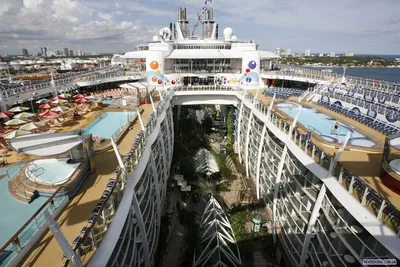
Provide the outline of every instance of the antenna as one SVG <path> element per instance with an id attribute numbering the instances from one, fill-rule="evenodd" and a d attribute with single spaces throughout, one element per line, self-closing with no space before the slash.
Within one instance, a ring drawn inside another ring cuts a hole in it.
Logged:
<path id="1" fill-rule="evenodd" d="M 195 31 L 199 25 L 201 22 L 202 24 L 202 19 L 205 13 L 208 9 L 210 7 L 206 6 L 209 4 L 207 3 L 212 3 L 212 0 L 205 0 L 205 1 L 204 5 L 199 13 L 197 13 L 197 21 L 193 28 L 192 32 L 192 36 L 193 36 Z"/>

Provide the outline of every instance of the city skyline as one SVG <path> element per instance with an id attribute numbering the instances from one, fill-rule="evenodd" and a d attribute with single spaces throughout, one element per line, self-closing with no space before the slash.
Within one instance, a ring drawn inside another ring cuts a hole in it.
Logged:
<path id="1" fill-rule="evenodd" d="M 400 29 L 400 21 L 395 12 L 400 9 L 400 3 L 392 0 L 384 0 L 379 2 L 356 0 L 349 3 L 343 0 L 333 2 L 327 1 L 322 2 L 314 0 L 306 5 L 300 1 L 289 0 L 282 2 L 275 2 L 268 0 L 257 0 L 248 5 L 243 5 L 242 1 L 231 0 L 227 9 L 226 2 L 215 0 L 211 5 L 214 9 L 215 19 L 220 26 L 220 31 L 229 26 L 241 40 L 255 39 L 262 49 L 273 51 L 277 47 L 290 47 L 294 53 L 304 52 L 308 47 L 313 53 L 329 53 L 333 51 L 339 54 L 351 51 L 357 54 L 371 54 L 394 55 L 400 54 L 398 33 Z M 141 0 L 131 1 L 125 0 L 111 1 L 42 0 L 26 0 L 22 1 L 4 0 L 0 9 L 0 54 L 19 55 L 24 47 L 30 51 L 40 51 L 40 47 L 67 47 L 74 50 L 95 51 L 101 53 L 134 50 L 133 45 L 149 41 L 163 27 L 176 20 L 176 11 L 179 6 L 186 6 L 191 30 L 196 21 L 196 15 L 204 4 L 204 0 L 171 0 L 167 2 L 159 0 L 145 1 Z M 201 34 L 201 26 L 195 33 Z"/>

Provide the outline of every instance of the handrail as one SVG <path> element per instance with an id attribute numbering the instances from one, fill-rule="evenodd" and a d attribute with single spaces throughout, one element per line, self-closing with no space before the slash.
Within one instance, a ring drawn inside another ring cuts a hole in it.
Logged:
<path id="1" fill-rule="evenodd" d="M 318 130 L 312 126 L 310 125 L 309 124 L 307 128 L 309 129 L 313 132 L 319 135 L 320 136 L 323 134 Z"/>
<path id="2" fill-rule="evenodd" d="M 64 187 L 60 187 L 53 193 L 51 197 L 48 198 L 45 202 L 25 223 L 6 243 L 0 248 L 0 255 L 6 250 L 9 245 L 13 243 L 18 244 L 19 244 L 19 240 L 18 237 L 23 231 L 35 218 L 49 203 L 54 203 L 54 199 L 58 194 L 59 192 L 64 190 Z"/>
<path id="3" fill-rule="evenodd" d="M 381 212 L 384 213 L 388 210 L 392 211 L 390 215 L 391 215 L 391 219 L 395 219 L 400 225 L 400 211 L 396 207 L 383 197 L 374 190 L 359 177 L 346 170 L 340 163 L 337 163 L 337 166 L 341 166 L 344 172 L 337 176 L 339 183 L 341 178 L 345 173 L 349 173 L 348 176 L 352 177 L 356 177 L 360 184 L 368 188 L 368 192 L 374 192 L 366 195 L 366 199 L 371 199 L 371 195 L 375 195 L 376 199 L 381 199 L 379 205 L 385 204 Z M 314 156 L 318 156 L 320 165 L 323 166 L 323 162 L 328 162 L 328 170 L 331 163 L 332 157 L 326 154 L 322 149 L 318 147 L 310 141 L 305 141 L 307 140 L 306 136 L 301 134 L 294 128 L 294 134 L 292 136 L 293 141 L 301 148 L 304 141 L 304 146 L 307 144 L 312 146 L 311 156 L 309 153 L 309 149 L 306 147 L 303 148 L 308 152 L 305 152 L 315 160 Z M 290 127 L 289 123 L 284 120 L 281 115 L 273 111 L 271 113 L 272 119 L 271 121 L 280 129 L 286 133 Z M 267 106 L 262 103 L 258 103 L 261 105 L 256 106 L 263 113 L 267 110 Z M 253 95 L 246 93 L 244 97 L 253 103 L 254 97 Z M 381 215 L 379 213 L 376 216 L 379 220 Z M 276 120 L 273 118 L 278 118 Z M 263 106 L 263 109 L 260 107 Z M 400 229 L 396 229 L 399 231 Z"/>
<path id="4" fill-rule="evenodd" d="M 116 207 L 118 206 L 120 199 L 116 198 L 110 198 L 115 194 L 122 198 L 127 180 L 127 174 L 132 172 L 139 160 L 145 148 L 147 138 L 153 131 L 157 122 L 157 116 L 164 107 L 166 101 L 169 101 L 169 93 L 163 92 L 163 94 L 155 112 L 150 115 L 145 126 L 145 130 L 140 132 L 136 137 L 130 150 L 124 158 L 123 162 L 127 169 L 127 173 L 126 174 L 118 165 L 116 168 L 113 175 L 109 180 L 94 210 L 92 211 L 86 224 L 72 243 L 71 247 L 75 251 L 79 250 L 84 240 L 92 234 L 94 227 L 100 215 L 108 203 Z M 68 266 L 69 260 L 64 257 L 64 266 Z"/>

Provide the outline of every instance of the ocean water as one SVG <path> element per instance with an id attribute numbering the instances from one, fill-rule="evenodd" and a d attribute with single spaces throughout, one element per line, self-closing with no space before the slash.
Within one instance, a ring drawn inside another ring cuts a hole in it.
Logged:
<path id="1" fill-rule="evenodd" d="M 369 78 L 394 82 L 400 82 L 400 68 L 347 68 L 346 71 L 346 75 L 354 76 L 358 77 Z M 319 69 L 317 70 L 326 69 L 332 69 L 335 73 L 342 74 L 343 72 L 343 68 L 331 68 L 328 67 L 324 68 L 312 68 L 315 69 Z"/>

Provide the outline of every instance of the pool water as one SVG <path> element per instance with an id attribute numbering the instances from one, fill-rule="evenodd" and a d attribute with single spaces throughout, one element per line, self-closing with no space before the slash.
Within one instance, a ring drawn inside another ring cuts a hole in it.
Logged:
<path id="1" fill-rule="evenodd" d="M 303 107 L 298 119 L 298 121 L 306 127 L 311 132 L 318 135 L 326 140 L 330 142 L 338 143 L 342 143 L 346 136 L 349 131 L 351 133 L 351 137 L 348 144 L 353 145 L 367 147 L 371 147 L 376 144 L 370 140 L 366 137 L 356 131 L 352 128 L 346 125 L 340 124 L 338 130 L 335 132 L 333 131 L 336 120 L 326 115 L 315 110 Z M 293 118 L 296 116 L 299 110 L 299 106 L 295 104 L 291 103 L 277 103 L 277 108 Z"/>
<path id="2" fill-rule="evenodd" d="M 8 188 L 8 184 L 7 169 L 11 175 L 20 170 L 19 165 L 18 164 L 7 167 L 0 168 L 0 174 L 2 178 L 0 178 L 0 211 L 1 215 L 0 226 L 0 248 L 16 233 L 37 210 L 44 204 L 47 199 L 46 197 L 41 197 L 37 198 L 29 204 L 24 203 L 17 200 L 9 193 Z M 24 244 L 25 240 L 20 240 L 21 244 Z M 29 234 L 25 235 L 27 239 Z M 0 266 L 2 266 L 1 262 Z"/>
<path id="3" fill-rule="evenodd" d="M 42 184 L 62 184 L 68 181 L 78 167 L 79 167 L 80 163 L 75 163 L 71 164 L 67 163 L 68 158 L 64 158 L 60 159 L 52 158 L 54 159 L 48 159 L 36 160 L 32 162 L 32 165 L 28 165 L 26 170 L 26 174 L 31 180 L 35 181 L 35 180 Z M 31 170 L 34 172 L 29 176 L 28 171 Z M 35 168 L 38 170 L 35 173 Z"/>
<path id="4" fill-rule="evenodd" d="M 100 117 L 95 120 L 83 130 L 84 134 L 90 134 L 108 139 L 112 137 L 116 131 L 133 119 L 136 115 L 136 112 L 129 112 L 123 111 L 125 112 L 107 112 L 103 113 Z"/>

